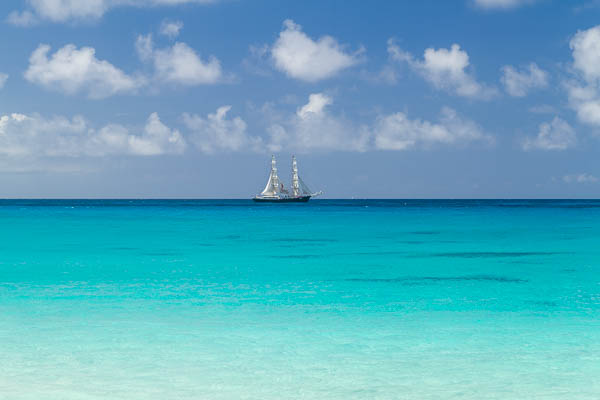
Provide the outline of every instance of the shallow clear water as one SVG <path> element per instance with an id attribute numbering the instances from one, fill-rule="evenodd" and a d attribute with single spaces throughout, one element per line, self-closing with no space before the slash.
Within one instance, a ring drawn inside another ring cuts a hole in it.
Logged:
<path id="1" fill-rule="evenodd" d="M 342 399 L 600 399 L 600 201 L 318 201 L 302 205 L 255 205 L 247 201 L 0 201 L 0 390 L 1 399 Z"/>

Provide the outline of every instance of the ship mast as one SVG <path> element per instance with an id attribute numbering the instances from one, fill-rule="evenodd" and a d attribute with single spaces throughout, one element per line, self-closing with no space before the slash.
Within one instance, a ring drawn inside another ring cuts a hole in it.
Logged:
<path id="1" fill-rule="evenodd" d="M 295 156 L 292 156 L 292 183 L 293 193 L 295 197 L 299 196 L 300 192 L 299 187 L 299 178 L 298 173 L 297 162 Z"/>
<path id="2" fill-rule="evenodd" d="M 268 181 L 264 189 L 261 193 L 262 196 L 273 196 L 277 195 L 280 190 L 279 183 L 279 179 L 277 174 L 277 170 L 275 157 L 273 154 L 271 164 L 271 169 Z"/>
<path id="3" fill-rule="evenodd" d="M 277 172 L 276 161 L 275 157 L 276 156 L 272 155 L 271 168 L 271 179 L 273 190 L 274 194 L 275 193 L 279 192 L 279 180 Z"/>

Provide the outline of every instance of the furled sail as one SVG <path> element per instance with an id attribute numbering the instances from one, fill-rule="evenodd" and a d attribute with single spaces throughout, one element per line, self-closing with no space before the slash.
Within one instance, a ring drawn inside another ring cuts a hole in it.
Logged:
<path id="1" fill-rule="evenodd" d="M 299 177 L 298 173 L 297 162 L 295 156 L 292 156 L 292 187 L 294 196 L 298 196 L 300 193 Z"/>
<path id="2" fill-rule="evenodd" d="M 273 196 L 279 193 L 280 188 L 279 183 L 279 179 L 277 174 L 277 170 L 275 156 L 273 155 L 272 157 L 271 170 L 268 181 L 264 189 L 261 193 L 261 195 L 266 196 Z"/>

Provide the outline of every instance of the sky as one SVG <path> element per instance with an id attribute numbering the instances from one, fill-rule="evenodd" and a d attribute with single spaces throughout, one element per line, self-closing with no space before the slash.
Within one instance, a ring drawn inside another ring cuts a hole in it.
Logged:
<path id="1" fill-rule="evenodd" d="M 271 153 L 276 155 L 281 178 L 289 180 L 292 153 L 297 155 L 301 178 L 314 190 L 322 190 L 327 198 L 599 198 L 600 188 L 600 0 L 485 0 L 419 1 L 305 0 L 7 0 L 0 2 L 0 198 L 249 198 L 262 190 L 268 176 Z"/>

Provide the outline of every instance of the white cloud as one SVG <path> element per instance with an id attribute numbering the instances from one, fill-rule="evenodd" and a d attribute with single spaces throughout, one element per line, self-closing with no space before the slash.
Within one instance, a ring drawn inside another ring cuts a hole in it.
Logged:
<path id="1" fill-rule="evenodd" d="M 341 117 L 331 114 L 326 108 L 334 103 L 332 98 L 321 93 L 310 94 L 308 103 L 297 109 L 294 114 L 281 117 L 271 123 L 268 129 L 270 136 L 269 149 L 273 151 L 280 151 L 284 149 L 294 152 L 306 152 L 311 150 L 332 151 L 365 151 L 369 149 L 370 134 L 366 128 L 358 127 Z M 271 109 L 266 113 L 271 117 L 276 114 Z"/>
<path id="2" fill-rule="evenodd" d="M 481 8 L 486 9 L 510 9 L 519 7 L 524 5 L 533 3 L 534 0 L 474 0 L 475 5 Z"/>
<path id="3" fill-rule="evenodd" d="M 572 49 L 574 77 L 569 81 L 565 82 L 565 86 L 567 91 L 570 105 L 576 112 L 579 120 L 590 125 L 600 126 L 600 40 L 600 25 L 583 31 L 579 31 L 574 36 L 570 42 L 570 48 Z"/>
<path id="4" fill-rule="evenodd" d="M 461 118 L 453 109 L 446 107 L 442 109 L 440 122 L 434 123 L 418 119 L 410 120 L 405 113 L 399 112 L 385 116 L 380 116 L 377 120 L 374 127 L 374 134 L 375 148 L 383 150 L 406 150 L 420 146 L 425 147 L 438 144 L 458 144 L 476 141 L 492 142 L 492 137 L 486 134 L 475 122 Z"/>
<path id="5" fill-rule="evenodd" d="M 186 4 L 205 4 L 214 2 L 217 0 L 26 0 L 27 8 L 22 11 L 13 11 L 8 18 L 8 22 L 21 26 L 29 26 L 38 19 L 45 20 L 58 23 L 63 22 L 83 20 L 92 20 L 100 18 L 109 10 L 116 7 L 130 6 L 143 7 L 172 6 Z"/>
<path id="6" fill-rule="evenodd" d="M 523 143 L 523 149 L 527 151 L 528 150 L 538 149 L 543 150 L 565 150 L 576 145 L 577 140 L 575 131 L 567 122 L 556 116 L 550 123 L 544 123 L 540 124 L 538 133 L 535 137 L 526 139 Z"/>
<path id="7" fill-rule="evenodd" d="M 27 27 L 35 25 L 38 22 L 37 19 L 33 13 L 27 10 L 21 12 L 17 11 L 13 11 L 7 16 L 6 21 L 10 24 L 21 27 Z"/>
<path id="8" fill-rule="evenodd" d="M 325 107 L 333 103 L 333 99 L 330 97 L 321 93 L 317 93 L 309 95 L 309 102 L 297 111 L 297 115 L 301 118 L 309 118 L 311 114 L 309 113 L 318 114 L 323 114 Z"/>
<path id="9" fill-rule="evenodd" d="M 167 36 L 172 39 L 178 36 L 180 32 L 184 25 L 183 22 L 179 21 L 166 21 L 166 20 L 161 23 L 160 31 L 159 32 L 163 35 Z"/>
<path id="10" fill-rule="evenodd" d="M 178 130 L 169 128 L 160 119 L 157 113 L 151 113 L 142 129 L 132 129 L 119 124 L 108 124 L 97 131 L 90 129 L 90 135 L 79 144 L 80 155 L 96 156 L 119 155 L 154 156 L 166 154 L 181 154 L 187 146 L 186 141 Z"/>
<path id="11" fill-rule="evenodd" d="M 600 99 L 596 90 L 597 89 L 590 89 L 573 86 L 568 88 L 570 105 L 576 110 L 578 119 L 583 122 L 590 125 L 600 126 Z"/>
<path id="12" fill-rule="evenodd" d="M 155 50 L 154 57 L 154 64 L 159 77 L 165 81 L 188 85 L 209 84 L 218 82 L 223 77 L 219 60 L 215 57 L 211 56 L 207 61 L 202 61 L 195 51 L 184 43 L 176 43 L 170 48 Z"/>
<path id="13" fill-rule="evenodd" d="M 593 83 L 597 83 L 600 76 L 600 25 L 583 31 L 578 31 L 576 35 L 570 40 L 570 47 L 572 51 L 573 61 L 574 68 L 579 71 L 587 82 Z"/>
<path id="14" fill-rule="evenodd" d="M 252 152 L 261 150 L 262 139 L 258 137 L 252 137 L 247 134 L 247 126 L 244 120 L 239 117 L 227 118 L 227 115 L 231 108 L 230 105 L 219 107 L 216 112 L 208 115 L 206 118 L 193 114 L 183 114 L 183 121 L 191 135 L 191 139 L 200 150 L 205 153 L 214 153 L 218 151 L 247 151 Z"/>
<path id="15" fill-rule="evenodd" d="M 458 44 L 453 44 L 450 49 L 440 48 L 441 49 L 427 48 L 424 52 L 423 60 L 417 60 L 409 53 L 402 50 L 390 39 L 388 42 L 388 52 L 393 60 L 400 62 L 405 62 L 414 70 L 433 85 L 436 89 L 442 89 L 460 96 L 475 98 L 486 99 L 493 97 L 497 93 L 496 89 L 487 86 L 478 82 L 468 70 L 470 64 L 467 52 L 462 50 Z"/>
<path id="16" fill-rule="evenodd" d="M 379 116 L 373 122 L 360 125 L 348 120 L 342 115 L 331 113 L 330 108 L 334 103 L 332 97 L 322 93 L 315 93 L 310 95 L 307 103 L 297 108 L 294 114 L 280 113 L 269 104 L 263 112 L 271 119 L 268 130 L 270 137 L 267 143 L 267 148 L 272 151 L 286 150 L 292 152 L 337 151 L 360 152 L 375 150 L 404 150 L 426 148 L 436 145 L 463 145 L 470 142 L 479 142 L 492 145 L 495 139 L 474 122 L 461 117 L 452 109 L 444 107 L 439 121 L 434 123 L 417 119 L 411 120 L 402 112 Z"/>
<path id="17" fill-rule="evenodd" d="M 16 113 L 0 116 L 0 154 L 7 156 L 20 156 L 37 155 L 48 156 L 69 154 L 72 150 L 72 142 L 77 141 L 88 133 L 88 123 L 82 116 L 76 116 L 71 119 L 60 116 L 45 118 L 37 114 L 29 116 Z"/>
<path id="18" fill-rule="evenodd" d="M 312 39 L 303 32 L 300 25 L 296 24 L 291 20 L 285 20 L 284 25 L 284 30 L 280 32 L 279 37 L 271 49 L 271 55 L 276 68 L 293 78 L 309 82 L 314 82 L 334 76 L 342 70 L 357 64 L 360 60 L 362 49 L 354 53 L 349 53 L 333 38 L 329 36 L 324 36 L 316 40 Z"/>
<path id="19" fill-rule="evenodd" d="M 143 131 L 140 135 L 127 135 L 129 153 L 139 155 L 156 155 L 172 153 L 175 154 L 182 153 L 186 146 L 185 141 L 179 131 L 170 129 L 160 120 L 157 113 L 152 113 L 148 119 Z"/>
<path id="20" fill-rule="evenodd" d="M 141 59 L 152 62 L 154 66 L 156 77 L 160 80 L 164 82 L 186 85 L 190 85 L 213 84 L 223 80 L 223 74 L 219 60 L 215 56 L 210 56 L 207 61 L 202 60 L 194 50 L 185 43 L 177 42 L 173 46 L 161 49 L 155 49 L 153 43 L 151 35 L 140 35 L 136 42 L 136 48 Z"/>
<path id="21" fill-rule="evenodd" d="M 537 88 L 545 88 L 548 84 L 548 73 L 540 68 L 534 63 L 530 63 L 527 67 L 520 71 L 509 65 L 502 67 L 503 74 L 501 80 L 508 94 L 515 97 L 522 97 L 526 95 L 529 90 Z"/>
<path id="22" fill-rule="evenodd" d="M 146 123 L 145 127 L 138 133 L 133 133 L 126 127 L 116 124 L 110 124 L 98 130 L 94 129 L 83 117 L 77 116 L 70 118 L 59 116 L 47 118 L 37 114 L 27 115 L 15 114 L 0 116 L 0 154 L 12 157 L 28 157 L 32 158 L 55 157 L 77 157 L 88 156 L 92 157 L 114 155 L 142 155 L 177 154 L 182 152 L 186 146 L 185 140 L 177 130 L 172 130 L 162 123 L 156 113 L 151 114 Z"/>
<path id="23" fill-rule="evenodd" d="M 141 78 L 131 77 L 105 60 L 96 59 L 94 47 L 83 47 L 79 49 L 74 44 L 69 44 L 58 50 L 49 58 L 50 45 L 41 45 L 31 54 L 29 66 L 25 73 L 25 78 L 29 81 L 47 88 L 60 91 L 68 94 L 85 93 L 91 98 L 104 98 L 116 94 L 133 92 L 145 83 Z"/>
<path id="24" fill-rule="evenodd" d="M 6 83 L 9 77 L 9 75 L 4 73 L 0 73 L 0 89 L 2 89 Z"/>
<path id="25" fill-rule="evenodd" d="M 0 116 L 0 155 L 16 162 L 26 159 L 43 160 L 53 158 L 59 161 L 84 157 L 129 156 L 154 156 L 168 154 L 182 154 L 191 143 L 201 153 L 286 151 L 295 152 L 337 151 L 360 152 L 372 150 L 404 150 L 412 148 L 424 148 L 434 145 L 457 145 L 474 141 L 489 142 L 493 140 L 474 122 L 461 118 L 451 109 L 444 107 L 440 121 L 436 123 L 409 119 L 402 113 L 381 116 L 371 125 L 358 125 L 329 110 L 334 102 L 332 97 L 322 93 L 315 93 L 310 95 L 307 103 L 298 107 L 292 112 L 278 112 L 270 105 L 265 105 L 265 112 L 268 137 L 249 135 L 246 122 L 238 116 L 231 116 L 231 106 L 223 106 L 205 116 L 184 113 L 181 118 L 186 135 L 164 124 L 156 113 L 151 114 L 143 127 L 109 123 L 97 128 L 80 115 L 70 118 L 62 116 L 45 117 L 39 114 L 13 114 Z"/>
<path id="26" fill-rule="evenodd" d="M 152 60 L 154 52 L 154 45 L 152 35 L 148 34 L 149 35 L 138 35 L 135 45 L 136 51 L 138 55 L 143 61 L 147 61 Z"/>
<path id="27" fill-rule="evenodd" d="M 54 22 L 64 22 L 69 20 L 88 19 L 95 19 L 100 17 L 107 11 L 110 0 L 26 0 L 27 8 L 22 11 L 12 11 L 6 20 L 13 25 L 24 27 L 34 25 L 40 20 L 48 20 Z"/>
<path id="28" fill-rule="evenodd" d="M 585 173 L 579 173 L 581 174 L 577 174 L 567 175 L 563 176 L 563 181 L 567 183 L 580 183 L 584 184 L 589 183 L 594 183 L 598 182 L 598 178 L 592 175 Z"/>

